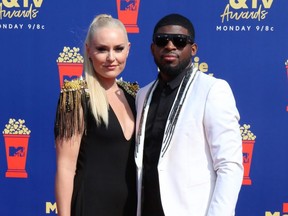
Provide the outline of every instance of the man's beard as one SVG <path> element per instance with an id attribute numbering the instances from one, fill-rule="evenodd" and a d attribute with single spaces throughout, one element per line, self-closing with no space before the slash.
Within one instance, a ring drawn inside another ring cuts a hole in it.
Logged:
<path id="1" fill-rule="evenodd" d="M 179 75 L 182 71 L 186 69 L 189 64 L 190 64 L 191 60 L 190 58 L 185 59 L 177 65 L 176 66 L 172 66 L 168 64 L 163 64 L 159 63 L 154 57 L 154 61 L 155 63 L 158 67 L 161 72 L 171 77 L 175 77 Z"/>

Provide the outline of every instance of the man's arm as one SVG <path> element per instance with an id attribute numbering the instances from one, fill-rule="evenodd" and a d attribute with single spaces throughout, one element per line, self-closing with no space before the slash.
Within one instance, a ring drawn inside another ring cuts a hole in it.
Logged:
<path id="1" fill-rule="evenodd" d="M 242 142 L 238 120 L 240 119 L 233 94 L 227 82 L 219 79 L 211 88 L 208 95 L 204 121 L 207 138 L 209 144 L 213 162 L 213 166 L 217 176 L 216 183 L 207 216 L 230 216 L 234 215 L 236 205 L 243 178 L 243 169 Z"/>

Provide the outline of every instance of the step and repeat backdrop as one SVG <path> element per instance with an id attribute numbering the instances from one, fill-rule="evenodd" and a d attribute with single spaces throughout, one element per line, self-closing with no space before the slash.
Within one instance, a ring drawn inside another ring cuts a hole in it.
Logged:
<path id="1" fill-rule="evenodd" d="M 241 117 L 240 126 L 243 142 L 243 162 L 245 171 L 236 211 L 236 216 L 281 216 L 288 215 L 288 41 L 288 1 L 284 0 L 204 0 L 200 1 L 184 0 L 66 0 L 0 0 L 0 69 L 1 73 L 0 110 L 0 128 L 2 133 L 0 140 L 0 214 L 7 216 L 29 216 L 58 215 L 54 196 L 55 150 L 53 127 L 57 101 L 63 80 L 81 76 L 83 69 L 83 42 L 89 25 L 96 14 L 107 13 L 119 19 L 125 24 L 131 44 L 131 48 L 126 68 L 121 77 L 128 81 L 137 81 L 141 87 L 153 80 L 157 75 L 157 70 L 150 52 L 150 47 L 153 28 L 157 21 L 168 13 L 180 13 L 191 19 L 196 28 L 196 40 L 199 50 L 193 60 L 202 72 L 228 81 L 233 90 Z"/>

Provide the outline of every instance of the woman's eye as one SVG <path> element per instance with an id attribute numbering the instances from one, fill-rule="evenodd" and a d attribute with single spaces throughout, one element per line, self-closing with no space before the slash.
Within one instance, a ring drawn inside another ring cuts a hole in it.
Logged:
<path id="1" fill-rule="evenodd" d="M 107 49 L 103 47 L 96 47 L 96 50 L 99 52 L 103 52 L 107 51 Z"/>
<path id="2" fill-rule="evenodd" d="M 116 47 L 115 50 L 117 52 L 122 52 L 124 49 L 124 47 Z"/>

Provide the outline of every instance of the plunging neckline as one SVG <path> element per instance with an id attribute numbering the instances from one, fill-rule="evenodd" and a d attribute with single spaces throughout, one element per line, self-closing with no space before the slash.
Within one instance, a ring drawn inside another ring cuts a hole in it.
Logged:
<path id="1" fill-rule="evenodd" d="M 129 139 L 127 139 L 127 137 L 125 135 L 124 130 L 114 110 L 110 104 L 109 105 L 109 110 L 110 108 L 112 112 L 115 117 L 115 119 L 116 119 L 119 126 L 120 126 L 121 132 L 121 133 L 123 137 L 127 142 L 132 141 L 130 140 L 134 137 L 133 136 L 135 129 L 135 117 L 134 120 L 134 128 L 132 133 L 131 134 Z M 129 103 L 127 100 L 129 107 L 130 107 Z M 131 111 L 133 115 L 133 111 L 131 109 Z M 133 116 L 134 118 L 134 115 Z"/>
<path id="2" fill-rule="evenodd" d="M 120 125 L 122 135 L 123 137 L 128 143 L 129 140 L 130 142 L 133 137 L 135 131 L 135 127 L 136 123 L 135 122 L 136 120 L 135 115 L 135 111 L 133 111 L 133 107 L 132 106 L 136 103 L 131 102 L 130 98 L 128 97 L 132 97 L 132 96 L 124 90 L 121 86 L 117 84 L 119 88 L 123 93 L 124 99 L 126 100 L 128 107 L 129 108 L 132 115 L 133 124 L 133 128 L 132 132 L 129 137 L 129 138 L 126 137 L 124 132 L 124 128 L 123 128 L 119 119 L 110 103 L 109 104 L 109 108 L 113 113 L 114 116 L 117 120 L 119 127 Z"/>

